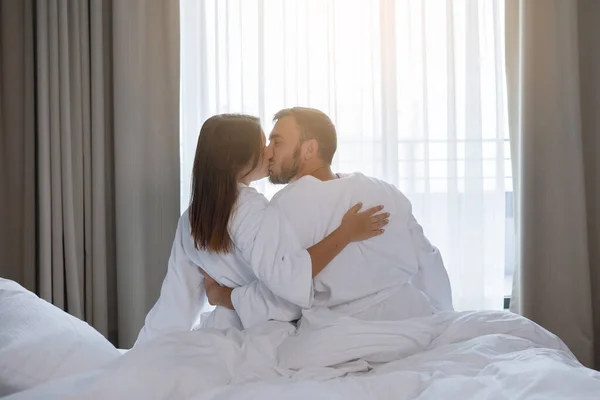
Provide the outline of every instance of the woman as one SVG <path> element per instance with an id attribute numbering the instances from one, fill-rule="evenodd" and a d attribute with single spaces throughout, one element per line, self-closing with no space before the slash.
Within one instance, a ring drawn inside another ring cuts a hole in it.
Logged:
<path id="1" fill-rule="evenodd" d="M 227 114 L 210 117 L 201 127 L 194 161 L 191 205 L 179 221 L 166 276 L 161 289 L 160 297 L 146 318 L 145 325 L 138 338 L 137 344 L 169 332 L 190 330 L 197 326 L 221 328 L 236 327 L 240 329 L 244 327 L 237 313 L 224 307 L 218 307 L 211 313 L 200 318 L 199 314 L 206 302 L 202 274 L 205 273 L 221 285 L 234 288 L 231 297 L 233 308 L 242 303 L 261 315 L 260 320 L 274 319 L 284 321 L 296 320 L 300 314 L 300 308 L 272 294 L 265 283 L 258 281 L 249 262 L 252 249 L 268 200 L 249 185 L 253 181 L 264 178 L 268 175 L 269 150 L 258 118 L 252 116 Z M 383 228 L 387 223 L 388 214 L 374 214 L 382 209 L 379 206 L 359 213 L 360 205 L 356 205 L 347 212 L 339 228 L 317 244 L 307 249 L 313 278 L 350 242 L 364 240 L 383 233 Z"/>

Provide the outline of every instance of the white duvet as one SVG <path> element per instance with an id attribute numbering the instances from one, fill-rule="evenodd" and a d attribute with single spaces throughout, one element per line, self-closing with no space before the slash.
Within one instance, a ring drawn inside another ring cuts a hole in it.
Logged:
<path id="1" fill-rule="evenodd" d="M 210 329 L 166 335 L 135 348 L 103 368 L 48 383 L 15 395 L 8 399 L 84 399 L 88 400 L 121 399 L 446 399 L 600 399 L 600 373 L 584 368 L 557 337 L 525 318 L 506 312 L 450 312 L 395 322 L 368 322 L 336 314 L 330 310 L 314 309 L 306 312 L 297 331 L 291 324 L 274 321 L 258 325 L 247 331 Z"/>

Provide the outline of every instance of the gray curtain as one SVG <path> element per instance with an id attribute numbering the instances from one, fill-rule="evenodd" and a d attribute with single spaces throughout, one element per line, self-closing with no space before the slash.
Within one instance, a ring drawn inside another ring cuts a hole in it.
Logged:
<path id="1" fill-rule="evenodd" d="M 0 276 L 17 281 L 32 291 L 36 289 L 35 178 L 35 133 L 34 84 L 34 45 L 32 13 L 32 5 L 30 1 L 13 0 L 1 0 L 0 5 Z"/>
<path id="2" fill-rule="evenodd" d="M 11 220 L 8 227 L 2 227 L 1 245 L 12 250 L 6 256 L 1 252 L 1 274 L 33 288 L 45 299 L 88 322 L 113 341 L 126 348 L 134 342 L 147 311 L 158 295 L 179 213 L 179 151 L 178 147 L 179 49 L 178 0 L 134 0 L 120 1 L 98 0 L 64 0 L 12 1 L 2 0 L 2 68 L 0 78 L 3 83 L 1 116 L 10 115 L 10 119 L 2 118 L 2 149 L 12 158 L 3 159 L 2 186 L 13 190 L 0 196 L 8 205 L 2 208 Z M 16 61 L 9 56 L 14 50 L 23 54 Z M 21 39 L 14 39 L 19 32 L 25 33 Z"/>
<path id="3" fill-rule="evenodd" d="M 592 0 L 506 0 L 506 49 L 509 114 L 517 194 L 518 272 L 513 293 L 512 309 L 537 322 L 562 338 L 583 364 L 590 367 L 600 367 L 600 160 L 600 26 L 600 2 Z"/>
<path id="4" fill-rule="evenodd" d="M 166 273 L 168 259 L 180 213 L 179 162 L 179 0 L 120 0 L 113 3 L 114 109 L 116 190 L 117 276 L 119 299 L 119 334 L 121 346 L 132 346 L 143 324 L 145 316 L 158 297 L 161 283 Z"/>

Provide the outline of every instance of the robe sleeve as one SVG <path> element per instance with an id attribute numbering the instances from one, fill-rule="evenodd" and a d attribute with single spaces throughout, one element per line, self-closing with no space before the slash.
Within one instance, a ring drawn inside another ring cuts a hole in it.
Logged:
<path id="1" fill-rule="evenodd" d="M 234 289 L 231 296 L 231 300 L 235 309 L 239 316 L 245 329 L 249 328 L 254 325 L 270 320 L 274 320 L 286 322 L 298 320 L 301 316 L 301 308 L 273 294 L 273 293 L 262 281 L 256 280 L 249 284 Z"/>
<path id="2" fill-rule="evenodd" d="M 297 238 L 296 233 L 291 227 L 285 215 L 276 204 L 272 204 L 267 207 L 251 253 L 250 260 L 254 274 L 277 296 L 301 308 L 311 308 L 313 297 L 312 262 L 308 251 L 301 247 Z"/>
<path id="3" fill-rule="evenodd" d="M 165 334 L 180 331 L 190 331 L 198 321 L 202 310 L 206 302 L 206 297 L 202 274 L 197 266 L 187 257 L 182 244 L 182 235 L 189 234 L 185 229 L 186 224 L 182 223 L 182 219 L 187 217 L 187 212 L 180 218 L 168 263 L 167 273 L 162 285 L 159 298 L 145 318 L 145 323 L 137 338 L 135 346 Z"/>
<path id="4" fill-rule="evenodd" d="M 273 212 L 265 197 L 251 188 L 241 186 L 238 205 L 229 227 L 233 242 L 246 261 L 251 264 L 252 256 L 254 249 L 257 245 L 261 246 L 265 243 L 269 248 L 268 253 L 278 253 L 278 246 L 287 246 L 285 240 L 270 240 L 270 235 L 265 235 L 260 232 L 269 227 L 264 225 L 264 218 Z M 234 289 L 231 298 L 233 305 L 241 320 L 244 328 L 269 320 L 292 321 L 300 317 L 301 309 L 295 304 L 275 294 L 270 287 L 270 282 L 263 282 L 255 267 L 251 267 L 258 279 L 246 285 Z M 270 263 L 271 268 L 278 268 L 278 264 Z M 309 258 L 308 267 L 304 266 L 310 270 L 312 265 Z"/>

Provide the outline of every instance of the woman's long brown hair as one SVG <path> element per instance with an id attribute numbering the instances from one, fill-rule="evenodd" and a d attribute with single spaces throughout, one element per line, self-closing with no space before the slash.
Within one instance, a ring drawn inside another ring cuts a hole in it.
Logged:
<path id="1" fill-rule="evenodd" d="M 198 140 L 193 167 L 192 188 L 189 216 L 191 231 L 197 249 L 212 251 L 218 253 L 230 253 L 233 249 L 233 244 L 227 227 L 238 196 L 238 179 L 242 169 L 251 163 L 253 169 L 257 166 L 261 156 L 262 144 L 262 131 L 259 119 L 252 116 L 237 114 L 223 114 L 211 117 L 202 126 Z"/>

